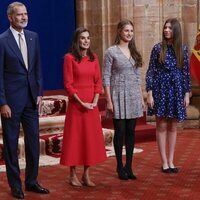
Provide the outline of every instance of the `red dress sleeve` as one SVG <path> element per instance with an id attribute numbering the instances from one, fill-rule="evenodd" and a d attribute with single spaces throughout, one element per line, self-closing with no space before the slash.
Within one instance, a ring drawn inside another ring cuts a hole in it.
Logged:
<path id="1" fill-rule="evenodd" d="M 95 57 L 95 70 L 94 85 L 94 92 L 100 94 L 102 94 L 102 83 L 100 70 L 100 66 L 98 58 L 96 54 L 94 55 Z"/>
<path id="2" fill-rule="evenodd" d="M 73 56 L 70 54 L 66 54 L 64 58 L 63 75 L 64 73 L 64 86 L 65 90 L 70 98 L 72 96 L 78 91 L 74 88 L 73 83 L 74 83 L 73 78 Z"/>

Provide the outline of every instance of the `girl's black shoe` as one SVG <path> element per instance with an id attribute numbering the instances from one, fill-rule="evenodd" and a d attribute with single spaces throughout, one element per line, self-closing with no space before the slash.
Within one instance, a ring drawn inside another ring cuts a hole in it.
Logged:
<path id="1" fill-rule="evenodd" d="M 128 180 L 128 177 L 126 173 L 122 167 L 121 169 L 117 169 L 118 177 L 119 179 L 124 180 Z"/>
<path id="2" fill-rule="evenodd" d="M 135 175 L 133 174 L 132 169 L 128 169 L 125 167 L 123 168 L 127 175 L 129 179 L 136 180 L 137 179 Z"/>
<path id="3" fill-rule="evenodd" d="M 174 167 L 175 168 L 169 168 L 171 173 L 178 173 L 179 169 L 178 171 L 178 168 Z"/>
<path id="4" fill-rule="evenodd" d="M 171 173 L 171 172 L 170 168 L 163 169 L 165 168 L 161 167 L 161 172 L 166 173 Z"/>

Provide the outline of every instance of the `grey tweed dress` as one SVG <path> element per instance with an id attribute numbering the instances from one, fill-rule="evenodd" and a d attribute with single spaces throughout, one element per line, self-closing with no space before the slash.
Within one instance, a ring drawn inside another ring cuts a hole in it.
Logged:
<path id="1" fill-rule="evenodd" d="M 103 78 L 103 86 L 110 86 L 111 96 L 112 100 L 114 109 L 114 119 L 130 119 L 137 118 L 143 116 L 142 100 L 141 91 L 140 93 L 141 76 L 140 71 L 138 67 L 136 67 L 135 62 L 133 58 L 128 59 L 124 54 L 119 47 L 115 45 L 116 46 L 112 46 L 106 50 L 104 59 Z"/>

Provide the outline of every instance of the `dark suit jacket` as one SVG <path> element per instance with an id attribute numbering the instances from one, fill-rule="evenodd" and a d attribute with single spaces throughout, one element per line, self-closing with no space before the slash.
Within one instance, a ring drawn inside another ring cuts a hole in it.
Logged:
<path id="1" fill-rule="evenodd" d="M 37 96 L 42 96 L 42 80 L 41 69 L 40 52 L 38 35 L 35 33 L 30 31 L 24 30 L 27 45 L 28 53 L 28 71 L 26 68 L 21 53 L 13 35 L 9 29 L 0 35 L 0 105 L 8 104 L 12 108 L 16 109 L 24 105 L 28 91 L 31 94 L 36 104 Z"/>

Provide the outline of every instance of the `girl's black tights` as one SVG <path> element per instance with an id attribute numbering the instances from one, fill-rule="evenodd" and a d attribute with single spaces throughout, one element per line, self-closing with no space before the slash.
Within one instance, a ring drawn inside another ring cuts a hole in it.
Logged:
<path id="1" fill-rule="evenodd" d="M 117 169 L 121 169 L 123 168 L 122 153 L 123 144 L 125 144 L 126 154 L 126 162 L 125 166 L 127 169 L 131 169 L 132 168 L 132 164 L 133 152 L 135 141 L 135 132 L 136 120 L 138 119 L 113 119 L 114 129 L 115 133 L 114 134 L 114 147 L 116 156 L 117 164 Z"/>

